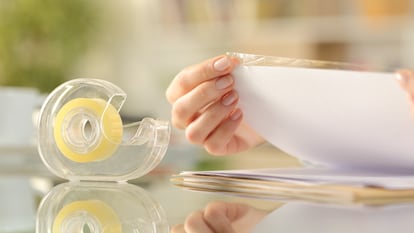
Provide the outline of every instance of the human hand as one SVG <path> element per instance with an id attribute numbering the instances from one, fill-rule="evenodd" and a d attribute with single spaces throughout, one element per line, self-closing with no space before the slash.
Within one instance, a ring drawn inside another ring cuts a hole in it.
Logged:
<path id="1" fill-rule="evenodd" d="M 408 93 L 409 97 L 410 100 L 412 104 L 413 113 L 414 115 L 414 70 L 403 69 L 398 71 L 397 70 L 398 78 L 399 82 L 402 88 Z"/>
<path id="2" fill-rule="evenodd" d="M 185 129 L 185 133 L 186 137 L 190 142 L 203 145 L 208 152 L 215 155 L 222 155 L 240 152 L 251 148 L 264 141 L 262 138 L 250 128 L 247 124 L 243 122 L 243 112 L 237 107 L 238 99 L 238 95 L 234 88 L 234 79 L 231 75 L 232 70 L 239 64 L 238 59 L 222 55 L 185 68 L 175 77 L 166 91 L 167 100 L 172 104 L 172 123 L 176 128 Z"/>
<path id="3" fill-rule="evenodd" d="M 213 202 L 208 204 L 204 210 L 196 211 L 187 217 L 184 224 L 176 225 L 171 229 L 171 233 L 247 233 L 251 231 L 255 225 L 257 225 L 268 213 L 265 211 L 256 209 L 246 205 L 237 203 Z"/>

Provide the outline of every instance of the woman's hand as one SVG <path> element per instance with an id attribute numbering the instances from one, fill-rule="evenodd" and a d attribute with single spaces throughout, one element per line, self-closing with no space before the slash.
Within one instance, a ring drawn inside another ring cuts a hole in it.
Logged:
<path id="1" fill-rule="evenodd" d="M 234 67 L 238 65 L 239 61 L 235 58 L 222 55 L 183 69 L 174 79 L 171 83 L 166 92 L 167 99 L 172 105 L 172 123 L 176 128 L 185 129 L 186 137 L 190 142 L 203 145 L 208 152 L 215 155 L 222 155 L 240 152 L 251 148 L 262 142 L 262 138 L 243 122 L 243 112 L 237 107 L 238 101 L 238 93 L 233 89 L 235 81 L 231 74 Z"/>
<path id="2" fill-rule="evenodd" d="M 413 113 L 414 115 L 414 70 L 403 69 L 398 71 L 397 70 L 398 78 L 398 79 L 402 88 L 407 92 L 410 100 L 412 104 Z"/>
<path id="3" fill-rule="evenodd" d="M 265 211 L 256 209 L 247 205 L 235 203 L 217 202 L 213 202 L 208 204 L 204 210 L 194 212 L 186 219 L 184 224 L 179 225 L 172 227 L 171 233 L 250 233 L 254 226 L 258 224 L 268 213 Z"/>

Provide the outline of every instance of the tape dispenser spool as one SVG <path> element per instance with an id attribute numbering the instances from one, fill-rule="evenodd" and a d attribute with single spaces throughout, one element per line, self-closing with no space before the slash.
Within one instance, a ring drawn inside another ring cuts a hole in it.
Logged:
<path id="1" fill-rule="evenodd" d="M 146 191 L 138 186 L 126 183 L 110 182 L 69 182 L 57 185 L 44 197 L 40 203 L 37 214 L 36 225 L 36 233 L 72 233 L 76 232 L 105 233 L 125 233 L 132 232 L 159 233 L 165 233 L 169 232 L 169 225 L 164 210 L 158 202 Z"/>
<path id="2" fill-rule="evenodd" d="M 170 136 L 170 127 L 168 122 L 147 118 L 135 123 L 124 125 L 119 112 L 126 99 L 126 95 L 120 88 L 109 82 L 103 80 L 89 79 L 74 79 L 59 86 L 47 97 L 41 109 L 38 124 L 38 150 L 43 161 L 50 170 L 58 176 L 70 180 L 84 180 L 117 181 L 134 179 L 146 174 L 159 164 L 167 149 Z"/>

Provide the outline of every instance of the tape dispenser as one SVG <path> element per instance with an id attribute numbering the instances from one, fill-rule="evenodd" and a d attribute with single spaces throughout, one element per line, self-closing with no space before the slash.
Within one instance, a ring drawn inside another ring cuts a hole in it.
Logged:
<path id="1" fill-rule="evenodd" d="M 170 140 L 170 127 L 168 122 L 146 118 L 136 123 L 124 124 L 119 112 L 126 99 L 126 95 L 123 90 L 111 83 L 103 80 L 89 79 L 74 79 L 59 86 L 47 97 L 41 109 L 38 121 L 38 150 L 44 163 L 53 173 L 62 178 L 70 180 L 105 181 L 122 181 L 129 180 L 143 176 L 156 167 L 165 155 Z"/>

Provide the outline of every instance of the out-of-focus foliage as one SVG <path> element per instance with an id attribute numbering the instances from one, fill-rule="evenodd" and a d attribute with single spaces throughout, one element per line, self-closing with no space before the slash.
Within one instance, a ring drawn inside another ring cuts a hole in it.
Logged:
<path id="1" fill-rule="evenodd" d="M 99 16 L 95 1 L 89 0 L 70 0 L 66 1 L 52 0 L 0 0 L 0 85 L 37 87 L 41 92 L 48 92 L 64 81 L 68 72 L 88 47 L 91 43 L 99 25 Z"/>

